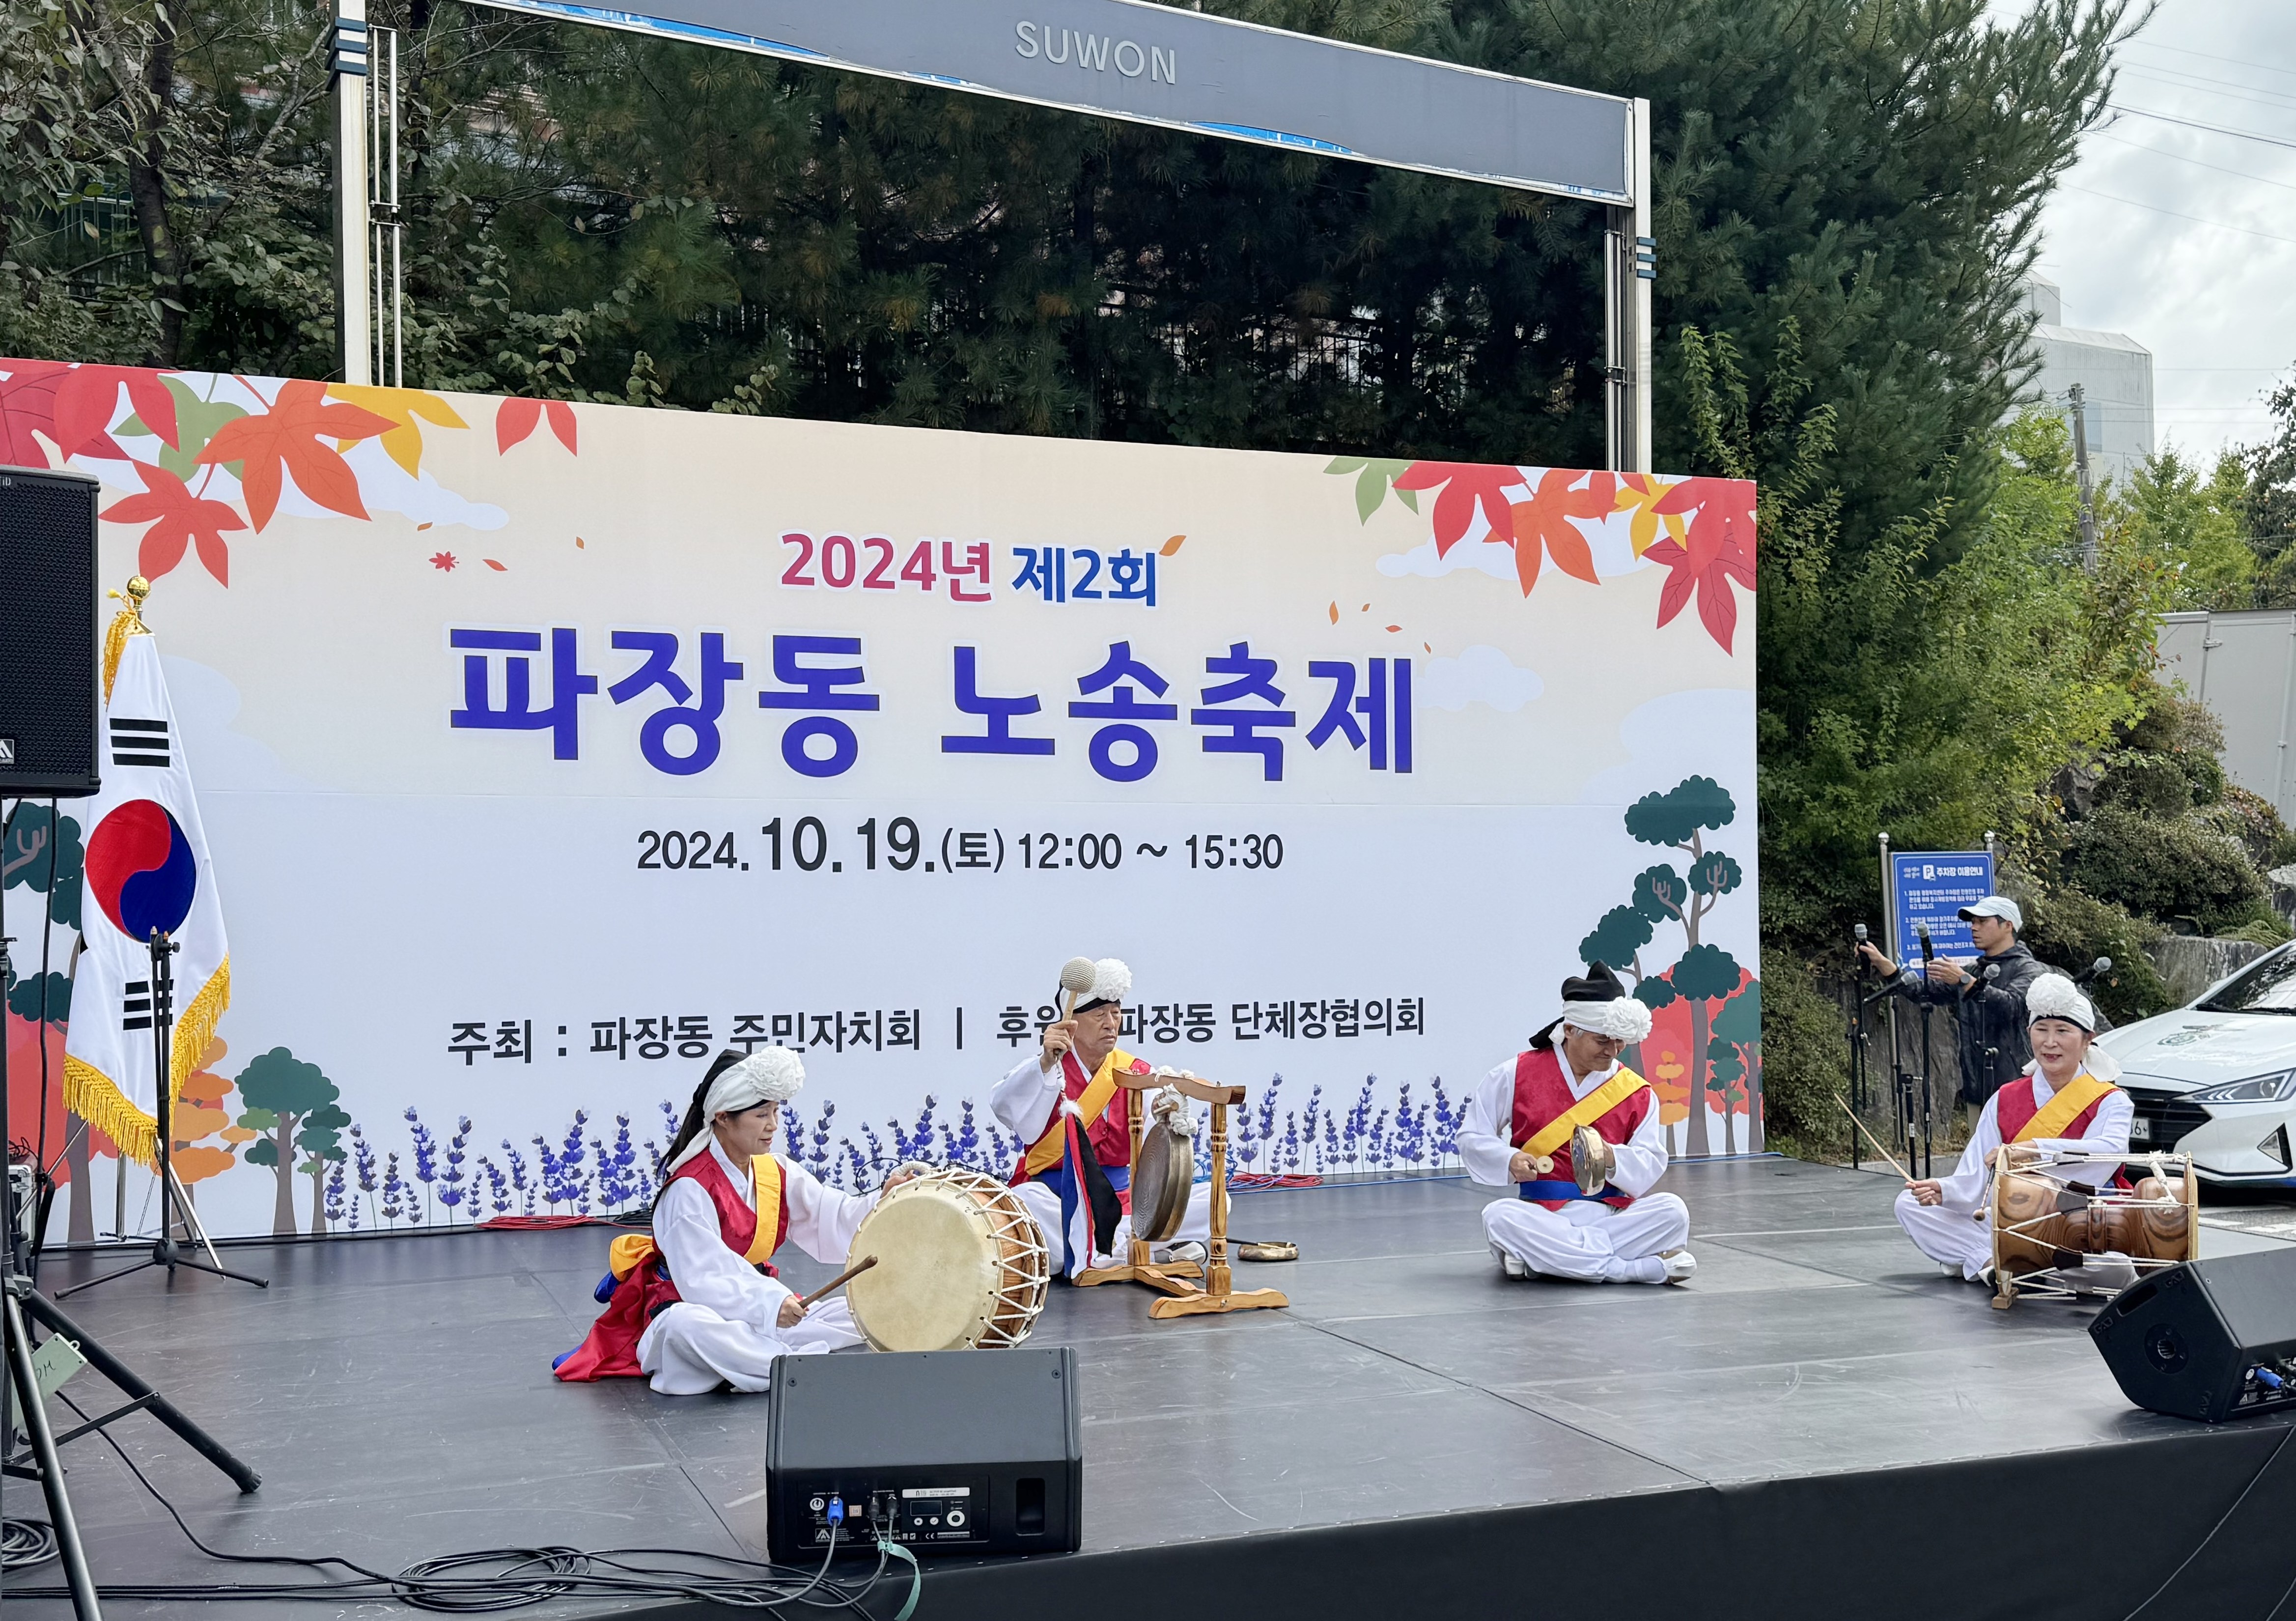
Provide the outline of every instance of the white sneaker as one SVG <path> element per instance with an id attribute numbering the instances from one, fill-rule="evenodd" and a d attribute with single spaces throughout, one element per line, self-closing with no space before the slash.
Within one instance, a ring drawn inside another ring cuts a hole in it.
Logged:
<path id="1" fill-rule="evenodd" d="M 1956 1280 L 1964 1280 L 1966 1276 L 1965 1271 L 1961 1263 L 1947 1262 L 1939 1263 L 1940 1272 L 1946 1278 Z"/>
<path id="2" fill-rule="evenodd" d="M 1694 1256 L 1685 1248 L 1663 1252 L 1659 1257 L 1665 1265 L 1664 1283 L 1671 1285 L 1686 1281 L 1694 1272 L 1697 1267 Z"/>
<path id="3" fill-rule="evenodd" d="M 1510 1280 L 1527 1280 L 1530 1275 L 1530 1270 L 1521 1259 L 1493 1245 L 1492 1253 L 1500 1263 L 1504 1276 Z"/>
<path id="4" fill-rule="evenodd" d="M 1190 1240 L 1173 1244 L 1165 1250 L 1162 1259 L 1168 1262 L 1201 1263 L 1207 1258 L 1208 1251 L 1204 1243 Z"/>

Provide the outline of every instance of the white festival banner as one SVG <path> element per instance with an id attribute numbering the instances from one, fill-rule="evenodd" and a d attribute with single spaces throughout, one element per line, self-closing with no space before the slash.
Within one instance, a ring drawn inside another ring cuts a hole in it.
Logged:
<path id="1" fill-rule="evenodd" d="M 0 359 L 0 444 L 103 480 L 103 577 L 145 573 L 177 715 L 197 761 L 213 868 L 232 901 L 234 1004 L 185 1082 L 178 1161 L 213 1231 L 343 1231 L 634 1208 L 650 1194 L 671 1124 L 715 1051 L 780 1041 L 801 1049 L 809 1080 L 789 1112 L 792 1156 L 835 1183 L 864 1188 L 910 1154 L 1009 1174 L 1018 1146 L 988 1107 L 994 1082 L 1034 1049 L 1067 958 L 1121 957 L 1136 972 L 1126 1048 L 1250 1090 L 1233 1127 L 1237 1173 L 1339 1175 L 1447 1169 L 1464 1097 L 1550 1016 L 1560 982 L 1600 957 L 1654 1009 L 1638 1053 L 1678 1153 L 1742 1152 L 1762 1146 L 1754 766 L 1754 490 L 1734 480 L 1013 437 Z M 101 1157 L 59 1204 L 100 1231 L 119 1196 Z M 90 942 L 112 925 L 91 898 Z"/>

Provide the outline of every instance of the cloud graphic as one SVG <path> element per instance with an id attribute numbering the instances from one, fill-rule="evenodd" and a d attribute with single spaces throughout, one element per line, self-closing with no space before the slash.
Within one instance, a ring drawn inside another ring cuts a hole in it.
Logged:
<path id="1" fill-rule="evenodd" d="M 502 507 L 473 502 L 441 487 L 427 470 L 417 478 L 409 476 L 382 448 L 379 439 L 360 441 L 343 456 L 357 474 L 362 498 L 370 512 L 398 512 L 418 524 L 463 526 L 479 531 L 504 528 L 508 516 Z"/>
<path id="2" fill-rule="evenodd" d="M 1632 711 L 1620 722 L 1619 737 L 1630 760 L 1589 778 L 1578 794 L 1580 803 L 1625 806 L 1649 793 L 1666 791 L 1691 774 L 1710 777 L 1732 793 L 1744 823 L 1755 804 L 1755 700 L 1752 691 L 1736 688 L 1708 688 L 1673 693 L 1650 701 Z"/>
<path id="3" fill-rule="evenodd" d="M 1464 648 L 1457 658 L 1439 657 L 1424 662 L 1415 673 L 1414 694 L 1419 702 L 1431 707 L 1457 712 L 1476 702 L 1503 712 L 1514 713 L 1543 693 L 1543 679 L 1534 671 L 1515 666 L 1503 650 L 1486 645 L 1474 645 Z"/>
<path id="4" fill-rule="evenodd" d="M 1473 569 L 1513 583 L 1518 575 L 1512 547 L 1485 539 L 1464 539 L 1452 547 L 1447 555 L 1439 555 L 1431 538 L 1408 552 L 1381 556 L 1375 564 L 1382 574 L 1392 578 L 1413 576 L 1436 578 L 1464 569 Z"/>

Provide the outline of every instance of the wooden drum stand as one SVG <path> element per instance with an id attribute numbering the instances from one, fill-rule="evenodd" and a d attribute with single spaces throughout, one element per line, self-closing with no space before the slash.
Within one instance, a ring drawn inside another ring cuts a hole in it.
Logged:
<path id="1" fill-rule="evenodd" d="M 1142 1091 L 1168 1086 L 1185 1096 L 1211 1105 L 1211 1198 L 1207 1259 L 1201 1269 L 1189 1262 L 1154 1263 L 1148 1240 L 1133 1237 L 1126 1264 L 1085 1270 L 1073 1280 L 1078 1287 L 1128 1281 L 1139 1283 L 1162 1294 L 1150 1307 L 1151 1318 L 1160 1319 L 1289 1306 L 1288 1298 L 1277 1289 L 1234 1290 L 1227 1253 L 1227 1200 L 1226 1183 L 1227 1108 L 1243 1105 L 1246 1088 L 1213 1084 L 1193 1076 L 1154 1073 L 1139 1075 L 1121 1074 L 1117 1078 L 1125 1090 L 1134 1166 L 1137 1167 L 1142 1135 Z"/>

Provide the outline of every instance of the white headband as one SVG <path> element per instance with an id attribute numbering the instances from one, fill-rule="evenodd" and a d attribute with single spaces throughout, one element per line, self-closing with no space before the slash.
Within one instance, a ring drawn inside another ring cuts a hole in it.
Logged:
<path id="1" fill-rule="evenodd" d="M 1652 1013 L 1646 1005 L 1631 996 L 1602 1001 L 1565 1001 L 1559 1017 L 1562 1023 L 1595 1034 L 1614 1038 L 1628 1043 L 1640 1042 L 1649 1035 L 1652 1026 Z"/>
<path id="2" fill-rule="evenodd" d="M 2029 1024 L 2044 1018 L 2055 1018 L 2073 1023 L 2094 1035 L 2095 1028 L 2095 1014 L 2092 1001 L 2063 975 L 2046 972 L 2036 977 L 2028 986 L 2025 996 Z"/>
<path id="3" fill-rule="evenodd" d="M 1094 962 L 1095 980 L 1090 989 L 1076 998 L 1077 1006 L 1081 1008 L 1101 1002 L 1121 1003 L 1130 995 L 1133 983 L 1131 971 L 1125 962 L 1111 958 Z"/>
<path id="4" fill-rule="evenodd" d="M 756 1050 L 724 1071 L 709 1087 L 702 1104 L 702 1129 L 688 1145 L 662 1168 L 664 1178 L 706 1151 L 714 1136 L 711 1123 L 718 1114 L 737 1114 L 767 1102 L 785 1103 L 792 1099 L 803 1084 L 804 1070 L 798 1053 L 782 1046 L 767 1046 Z"/>

